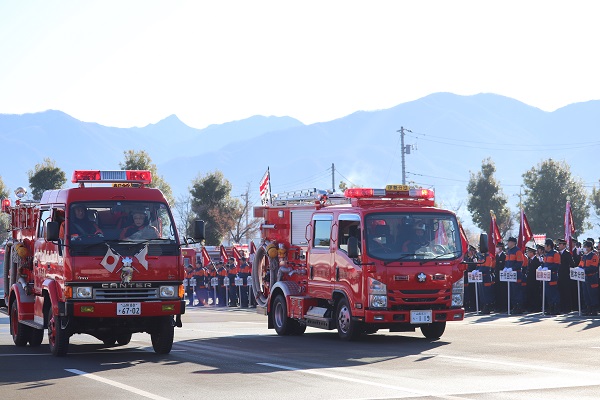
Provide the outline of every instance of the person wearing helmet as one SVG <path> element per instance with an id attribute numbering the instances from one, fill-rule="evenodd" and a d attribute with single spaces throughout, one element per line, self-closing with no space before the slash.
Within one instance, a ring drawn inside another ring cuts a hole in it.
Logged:
<path id="1" fill-rule="evenodd" d="M 93 222 L 87 217 L 87 211 L 86 207 L 80 204 L 76 204 L 71 207 L 71 212 L 69 216 L 69 235 L 71 239 L 74 239 L 87 236 L 102 235 L 102 230 Z M 64 237 L 64 223 L 60 229 L 59 237 Z"/>
<path id="2" fill-rule="evenodd" d="M 404 242 L 402 249 L 403 252 L 414 253 L 420 248 L 428 245 L 429 241 L 425 235 L 426 227 L 425 223 L 421 222 L 417 222 L 414 226 L 414 233 L 412 238 Z"/>
<path id="3" fill-rule="evenodd" d="M 131 240 L 143 240 L 156 239 L 159 237 L 157 229 L 153 226 L 149 225 L 149 222 L 146 215 L 144 211 L 134 211 L 132 215 L 133 219 L 133 224 L 123 229 L 120 236 L 120 239 Z"/>

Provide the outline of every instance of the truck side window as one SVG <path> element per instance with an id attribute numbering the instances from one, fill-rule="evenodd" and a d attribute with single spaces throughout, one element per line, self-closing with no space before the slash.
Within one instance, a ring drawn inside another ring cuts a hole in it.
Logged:
<path id="1" fill-rule="evenodd" d="M 328 248 L 330 245 L 330 237 L 332 220 L 314 220 L 314 228 L 313 247 L 318 248 Z"/>
<path id="2" fill-rule="evenodd" d="M 42 238 L 46 237 L 45 236 L 45 226 L 47 221 L 50 216 L 50 210 L 41 210 L 40 215 L 38 222 L 39 223 L 38 228 L 37 237 Z"/>

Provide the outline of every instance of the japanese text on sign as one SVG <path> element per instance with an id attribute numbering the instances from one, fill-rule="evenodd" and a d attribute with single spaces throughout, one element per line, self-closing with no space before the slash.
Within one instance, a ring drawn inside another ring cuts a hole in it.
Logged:
<path id="1" fill-rule="evenodd" d="M 517 282 L 517 271 L 507 270 L 501 270 L 500 273 L 500 281 L 511 282 Z"/>
<path id="2" fill-rule="evenodd" d="M 575 268 L 570 268 L 570 279 L 572 280 L 585 282 L 585 271 L 581 268 L 577 267 Z"/>
<path id="3" fill-rule="evenodd" d="M 481 272 L 479 271 L 474 271 L 472 272 L 468 272 L 468 282 L 471 283 L 475 283 L 477 282 L 482 283 L 483 281 L 483 277 Z"/>
<path id="4" fill-rule="evenodd" d="M 551 281 L 551 271 L 549 270 L 536 270 L 536 280 L 541 281 Z"/>

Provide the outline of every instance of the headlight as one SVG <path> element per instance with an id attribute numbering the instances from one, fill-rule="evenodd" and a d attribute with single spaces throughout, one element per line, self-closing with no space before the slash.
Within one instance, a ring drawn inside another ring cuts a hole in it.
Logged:
<path id="1" fill-rule="evenodd" d="M 161 286 L 159 291 L 160 295 L 160 297 L 164 297 L 169 298 L 175 297 L 175 287 L 173 286 Z"/>
<path id="2" fill-rule="evenodd" d="M 93 292 L 92 287 L 76 287 L 75 290 L 75 298 L 82 299 L 88 299 L 92 298 L 92 296 Z"/>
<path id="3" fill-rule="evenodd" d="M 464 294 L 464 280 L 461 276 L 461 279 L 460 279 L 453 284 L 452 289 L 452 301 L 451 306 L 454 307 L 461 307 L 463 306 Z"/>
<path id="4" fill-rule="evenodd" d="M 373 278 L 369 277 L 368 280 L 369 306 L 371 308 L 387 308 L 387 289 L 386 285 L 379 281 Z"/>

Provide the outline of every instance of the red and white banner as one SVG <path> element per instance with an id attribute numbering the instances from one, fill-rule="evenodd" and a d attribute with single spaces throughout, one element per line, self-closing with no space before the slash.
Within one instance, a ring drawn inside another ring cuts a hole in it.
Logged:
<path id="1" fill-rule="evenodd" d="M 490 256 L 494 259 L 495 257 L 496 245 L 502 241 L 502 237 L 499 230 L 494 212 L 490 210 L 491 219 L 490 226 L 490 231 L 488 235 L 488 251 Z"/>
<path id="2" fill-rule="evenodd" d="M 259 188 L 261 201 L 262 205 L 270 205 L 271 203 L 271 196 L 270 177 L 270 173 L 268 168 L 264 176 L 261 180 Z"/>
<path id="3" fill-rule="evenodd" d="M 221 260 L 223 263 L 227 263 L 228 259 L 228 256 L 225 247 L 222 245 L 220 245 L 220 254 Z"/>
<path id="4" fill-rule="evenodd" d="M 572 215 L 570 201 L 567 201 L 566 206 L 565 219 L 564 223 L 565 227 L 565 240 L 567 244 L 567 248 L 571 250 L 571 239 L 573 235 L 575 232 L 575 228 Z"/>
<path id="5" fill-rule="evenodd" d="M 518 240 L 518 248 L 523 252 L 525 252 L 527 243 L 533 238 L 533 235 L 529 224 L 526 216 L 523 209 L 521 209 L 520 222 L 520 226 Z"/>
<path id="6" fill-rule="evenodd" d="M 204 247 L 203 246 L 201 251 L 203 266 L 206 267 L 211 263 L 211 259 L 206 248 Z"/>

